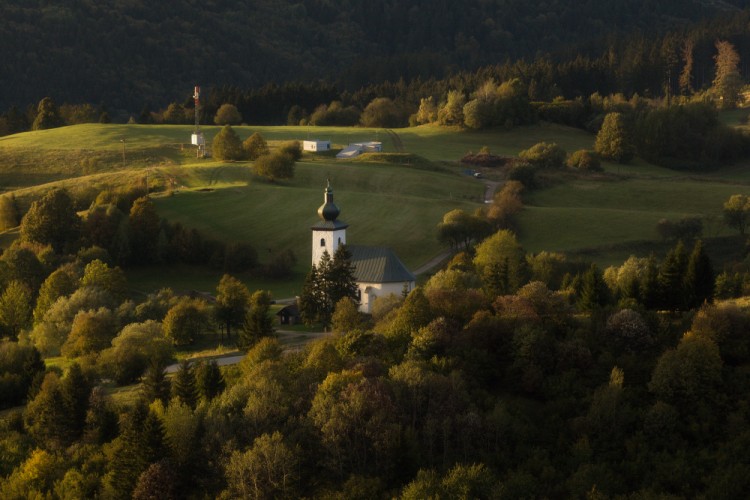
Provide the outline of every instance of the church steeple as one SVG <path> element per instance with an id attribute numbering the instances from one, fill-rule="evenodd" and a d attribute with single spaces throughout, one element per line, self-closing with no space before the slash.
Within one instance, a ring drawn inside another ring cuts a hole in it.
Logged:
<path id="1" fill-rule="evenodd" d="M 324 221 L 335 221 L 340 213 L 340 211 L 333 201 L 333 190 L 329 179 L 324 194 L 324 204 L 320 206 L 317 213 Z"/>
<path id="2" fill-rule="evenodd" d="M 345 222 L 336 219 L 340 215 L 340 211 L 333 201 L 333 190 L 329 180 L 324 192 L 324 203 L 319 208 L 317 212 L 321 220 L 312 226 L 312 264 L 317 265 L 326 251 L 332 258 L 339 246 L 346 244 L 346 229 L 348 226 Z"/>

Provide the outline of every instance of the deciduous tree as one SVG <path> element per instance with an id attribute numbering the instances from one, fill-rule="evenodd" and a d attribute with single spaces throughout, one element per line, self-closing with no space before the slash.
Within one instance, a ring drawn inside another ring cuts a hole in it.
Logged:
<path id="1" fill-rule="evenodd" d="M 731 196 L 723 205 L 723 211 L 724 219 L 727 225 L 738 230 L 740 235 L 744 235 L 748 224 L 750 221 L 750 199 L 748 196 L 741 194 L 736 194 Z"/>
<path id="2" fill-rule="evenodd" d="M 242 121 L 242 115 L 234 104 L 226 103 L 219 107 L 214 118 L 214 123 L 217 125 L 239 125 Z"/>
<path id="3" fill-rule="evenodd" d="M 626 123 L 624 116 L 620 113 L 614 112 L 606 115 L 599 131 L 596 137 L 595 146 L 596 153 L 605 158 L 616 161 L 620 163 L 626 163 L 632 159 L 635 153 L 635 148 L 631 133 Z"/>
<path id="4" fill-rule="evenodd" d="M 235 278 L 225 273 L 219 283 L 216 290 L 217 294 L 214 309 L 214 315 L 217 321 L 225 327 L 228 338 L 231 338 L 231 328 L 242 326 L 250 306 L 250 292 L 244 284 Z"/>
<path id="5" fill-rule="evenodd" d="M 9 283 L 0 297 L 0 331 L 12 340 L 16 340 L 21 330 L 29 326 L 32 312 L 32 300 L 31 293 L 28 287 L 22 283 L 14 280 Z"/>
<path id="6" fill-rule="evenodd" d="M 31 207 L 21 221 L 20 232 L 23 241 L 34 241 L 44 244 L 50 244 L 57 253 L 72 249 L 80 234 L 80 219 L 77 215 L 73 200 L 64 189 L 53 189 L 31 205 Z"/>

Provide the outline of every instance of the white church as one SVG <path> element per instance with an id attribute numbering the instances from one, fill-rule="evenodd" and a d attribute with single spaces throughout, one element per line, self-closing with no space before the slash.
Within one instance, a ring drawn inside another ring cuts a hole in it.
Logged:
<path id="1" fill-rule="evenodd" d="M 352 245 L 346 243 L 346 231 L 348 224 L 337 219 L 340 211 L 333 201 L 333 190 L 329 181 L 324 193 L 324 203 L 319 208 L 317 212 L 321 220 L 312 226 L 312 264 L 317 265 L 326 250 L 332 258 L 339 246 L 345 244 L 352 256 L 352 263 L 355 269 L 355 277 L 359 292 L 360 304 L 359 311 L 370 314 L 374 302 L 377 297 L 393 294 L 400 295 L 405 290 L 410 291 L 414 289 L 416 279 L 390 248 Z"/>

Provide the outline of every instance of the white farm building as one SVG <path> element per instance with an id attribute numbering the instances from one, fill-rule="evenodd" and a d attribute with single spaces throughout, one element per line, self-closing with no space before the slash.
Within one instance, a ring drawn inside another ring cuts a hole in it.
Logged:
<path id="1" fill-rule="evenodd" d="M 369 142 L 355 143 L 351 143 L 337 154 L 336 157 L 340 159 L 356 157 L 363 153 L 380 152 L 382 151 L 382 142 L 374 141 Z"/>
<path id="2" fill-rule="evenodd" d="M 303 140 L 303 150 L 306 151 L 312 152 L 329 151 L 331 148 L 331 141 L 313 140 Z"/>
<path id="3" fill-rule="evenodd" d="M 324 204 L 317 210 L 321 220 L 312 226 L 312 264 L 317 266 L 325 251 L 332 257 L 340 245 L 345 245 L 351 254 L 360 298 L 359 311 L 369 313 L 376 298 L 393 294 L 399 295 L 405 291 L 409 292 L 415 288 L 416 279 L 390 248 L 352 245 L 346 244 L 346 223 L 337 219 L 340 211 L 333 201 L 333 191 L 329 183 L 324 193 Z"/>

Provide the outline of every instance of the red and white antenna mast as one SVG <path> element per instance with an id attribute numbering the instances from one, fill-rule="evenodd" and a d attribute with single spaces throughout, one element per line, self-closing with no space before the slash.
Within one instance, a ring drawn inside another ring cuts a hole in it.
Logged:
<path id="1" fill-rule="evenodd" d="M 200 86 L 194 86 L 194 95 L 193 95 L 195 106 L 195 128 L 191 139 L 192 144 L 197 146 L 197 157 L 205 157 L 205 139 L 200 129 L 199 116 L 200 118 Z"/>

